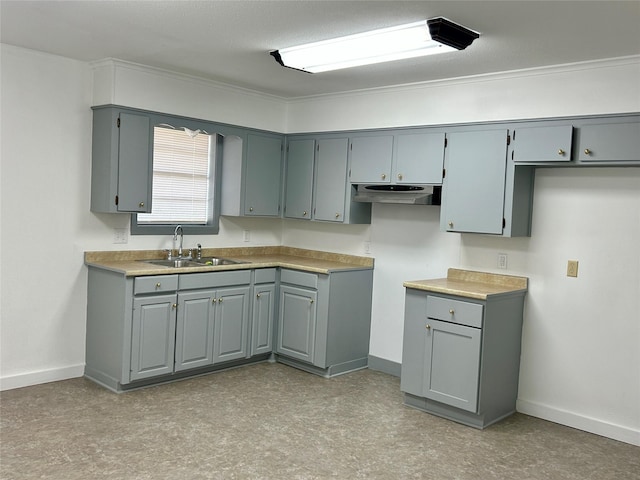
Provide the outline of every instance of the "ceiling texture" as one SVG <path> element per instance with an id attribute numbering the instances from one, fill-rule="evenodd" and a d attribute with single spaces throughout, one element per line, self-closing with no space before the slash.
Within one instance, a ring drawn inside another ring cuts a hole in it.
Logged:
<path id="1" fill-rule="evenodd" d="M 483 1 L 383 1 L 367 0 L 343 1 L 323 0 L 273 1 L 269 0 L 201 1 L 98 1 L 10 1 L 0 0 L 0 38 L 2 43 L 59 55 L 87 62 L 112 58 L 184 73 L 289 99 L 308 96 L 477 75 L 603 59 L 640 55 L 640 0 L 574 1 Z M 269 54 L 270 50 L 441 16 L 479 32 L 481 37 L 464 51 L 316 74 L 310 74 L 280 67 Z"/>

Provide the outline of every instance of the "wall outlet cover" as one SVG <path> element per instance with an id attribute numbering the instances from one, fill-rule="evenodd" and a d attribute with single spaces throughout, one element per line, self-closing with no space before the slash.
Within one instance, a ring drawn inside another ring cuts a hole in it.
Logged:
<path id="1" fill-rule="evenodd" d="M 577 277 L 578 275 L 578 261 L 576 260 L 568 260 L 567 267 L 567 276 L 570 277 Z"/>

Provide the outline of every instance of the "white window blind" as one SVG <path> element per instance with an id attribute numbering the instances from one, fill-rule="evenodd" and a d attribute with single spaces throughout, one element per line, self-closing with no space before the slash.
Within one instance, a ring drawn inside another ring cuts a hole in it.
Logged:
<path id="1" fill-rule="evenodd" d="M 215 145 L 210 135 L 181 129 L 174 129 L 157 125 L 154 129 L 153 162 L 153 183 L 152 212 L 148 214 L 138 214 L 138 224 L 206 224 L 211 214 L 210 178 L 212 159 L 215 154 L 212 150 Z"/>

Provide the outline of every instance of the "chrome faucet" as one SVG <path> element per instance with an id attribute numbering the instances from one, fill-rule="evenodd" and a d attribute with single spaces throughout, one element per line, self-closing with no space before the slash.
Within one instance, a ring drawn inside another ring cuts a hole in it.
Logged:
<path id="1" fill-rule="evenodd" d="M 182 258 L 182 253 L 183 253 L 182 249 L 183 245 L 183 230 L 181 225 L 177 225 L 174 232 L 174 238 L 173 236 L 174 243 L 178 238 L 178 231 L 180 236 L 178 252 L 178 259 Z"/>

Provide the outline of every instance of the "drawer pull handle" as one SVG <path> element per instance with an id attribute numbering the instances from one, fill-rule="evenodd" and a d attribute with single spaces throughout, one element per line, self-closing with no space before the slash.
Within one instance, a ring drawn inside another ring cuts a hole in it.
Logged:
<path id="1" fill-rule="evenodd" d="M 454 309 L 450 309 L 449 312 L 452 316 L 455 312 Z"/>
<path id="2" fill-rule="evenodd" d="M 432 329 L 431 328 L 431 327 L 428 323 L 425 328 L 428 330 Z"/>
<path id="3" fill-rule="evenodd" d="M 161 288 L 161 283 L 159 282 L 157 283 L 156 284 L 156 288 Z"/>

